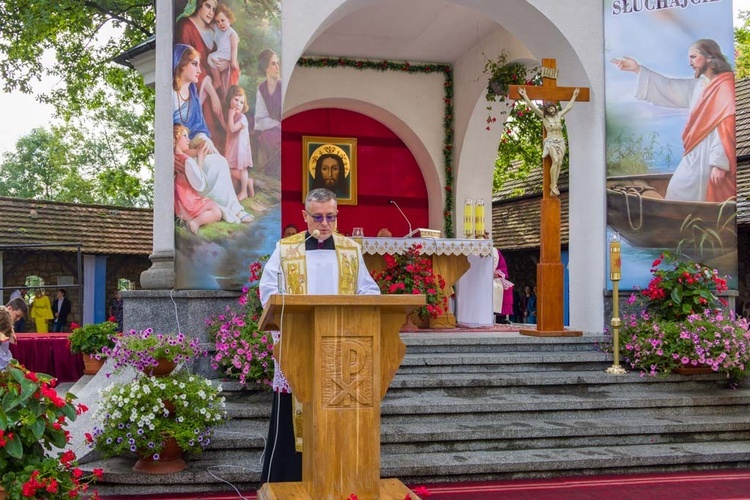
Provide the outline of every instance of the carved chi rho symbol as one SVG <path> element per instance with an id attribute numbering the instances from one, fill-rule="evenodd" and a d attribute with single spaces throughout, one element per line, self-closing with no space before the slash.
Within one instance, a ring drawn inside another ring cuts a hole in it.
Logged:
<path id="1" fill-rule="evenodd" d="M 348 338 L 336 340 L 333 344 L 328 346 L 333 358 L 324 363 L 324 372 L 328 372 L 324 380 L 328 381 L 324 390 L 328 406 L 337 407 L 355 407 L 372 405 L 372 352 L 370 342 Z"/>

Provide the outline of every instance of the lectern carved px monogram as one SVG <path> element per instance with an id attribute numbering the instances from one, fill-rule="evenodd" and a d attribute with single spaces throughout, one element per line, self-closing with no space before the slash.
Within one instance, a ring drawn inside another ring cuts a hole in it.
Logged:
<path id="1" fill-rule="evenodd" d="M 274 352 L 295 395 L 304 405 L 302 482 L 265 483 L 259 491 L 259 499 L 344 499 L 355 493 L 359 500 L 419 498 L 397 479 L 380 479 L 380 403 L 406 352 L 406 347 L 400 340 L 399 331 L 408 313 L 425 304 L 424 295 L 277 295 L 270 297 L 260 321 L 261 329 L 282 326 L 281 342 L 275 346 Z"/>

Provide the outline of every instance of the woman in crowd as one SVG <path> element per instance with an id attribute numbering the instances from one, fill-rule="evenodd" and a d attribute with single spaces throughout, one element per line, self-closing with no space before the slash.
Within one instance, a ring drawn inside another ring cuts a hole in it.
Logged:
<path id="1" fill-rule="evenodd" d="M 31 310 L 31 318 L 35 323 L 36 333 L 49 333 L 49 321 L 53 319 L 54 317 L 51 306 L 51 302 L 42 289 L 37 289 L 35 293 L 35 297 L 32 303 Z"/>

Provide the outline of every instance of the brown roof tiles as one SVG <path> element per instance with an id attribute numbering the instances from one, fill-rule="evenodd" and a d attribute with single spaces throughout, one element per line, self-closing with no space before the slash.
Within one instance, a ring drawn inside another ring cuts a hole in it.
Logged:
<path id="1" fill-rule="evenodd" d="M 0 216 L 2 220 L 0 227 L 0 245 L 23 245 L 65 243 L 80 243 L 82 252 L 92 254 L 116 254 L 149 255 L 153 252 L 152 239 L 152 209 L 66 203 L 37 200 L 0 197 Z M 76 252 L 76 246 L 60 246 L 49 249 L 67 252 Z"/>

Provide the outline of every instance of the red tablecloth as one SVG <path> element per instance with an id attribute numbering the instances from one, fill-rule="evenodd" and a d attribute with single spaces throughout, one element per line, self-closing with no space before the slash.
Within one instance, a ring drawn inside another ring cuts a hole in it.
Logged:
<path id="1" fill-rule="evenodd" d="M 10 350 L 14 357 L 29 370 L 48 374 L 57 377 L 60 382 L 68 382 L 77 381 L 83 374 L 83 362 L 81 354 L 73 354 L 70 350 L 68 340 L 69 334 L 63 333 L 40 334 L 36 333 L 17 333 L 18 343 L 10 345 Z"/>

